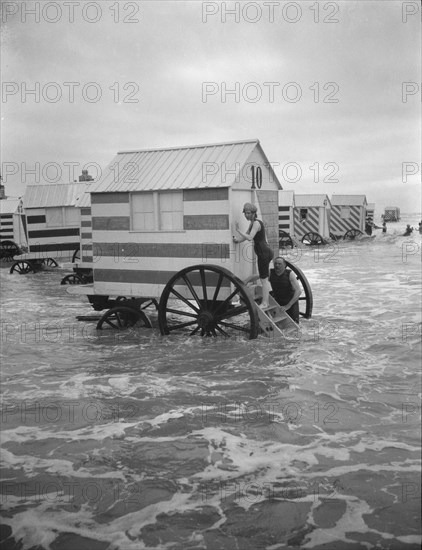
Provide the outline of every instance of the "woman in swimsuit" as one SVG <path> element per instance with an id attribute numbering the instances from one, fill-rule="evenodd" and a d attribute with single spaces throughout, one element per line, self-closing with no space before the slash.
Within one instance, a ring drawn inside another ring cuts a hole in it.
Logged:
<path id="1" fill-rule="evenodd" d="M 246 218 L 250 223 L 248 230 L 244 233 L 240 231 L 238 222 L 235 223 L 236 230 L 241 237 L 233 237 L 235 244 L 246 240 L 254 242 L 254 250 L 257 256 L 258 270 L 262 285 L 262 302 L 260 306 L 263 309 L 269 307 L 269 295 L 271 288 L 269 281 L 269 265 L 274 255 L 266 240 L 264 225 L 262 221 L 257 219 L 257 207 L 250 203 L 246 203 L 243 208 L 243 212 Z"/>

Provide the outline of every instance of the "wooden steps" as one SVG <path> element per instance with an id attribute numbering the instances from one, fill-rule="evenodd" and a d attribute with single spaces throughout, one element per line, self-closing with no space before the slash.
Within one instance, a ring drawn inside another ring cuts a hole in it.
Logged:
<path id="1" fill-rule="evenodd" d="M 300 328 L 298 324 L 294 322 L 291 318 L 281 307 L 271 295 L 269 298 L 269 307 L 262 310 L 259 306 L 262 300 L 261 287 L 257 285 L 251 289 L 255 299 L 256 307 L 258 313 L 260 326 L 263 335 L 268 338 L 286 339 L 298 338 L 300 334 Z"/>

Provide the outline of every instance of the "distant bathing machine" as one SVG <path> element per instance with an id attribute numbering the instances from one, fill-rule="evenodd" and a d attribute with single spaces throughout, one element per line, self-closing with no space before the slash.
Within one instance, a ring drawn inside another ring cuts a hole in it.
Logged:
<path id="1" fill-rule="evenodd" d="M 373 217 L 374 204 L 368 212 L 366 199 L 365 195 L 334 195 L 330 198 L 325 194 L 296 194 L 292 191 L 281 190 L 279 194 L 279 216 L 280 246 L 293 246 L 294 242 L 300 241 L 305 244 L 314 245 L 324 244 L 330 239 L 335 240 L 342 238 L 353 238 L 363 233 L 365 226 L 365 220 L 368 215 Z"/>
<path id="2" fill-rule="evenodd" d="M 364 232 L 367 206 L 367 200 L 365 195 L 333 195 L 331 199 L 331 203 L 330 232 L 334 238 L 338 238 L 348 236 L 355 236 Z"/>
<path id="3" fill-rule="evenodd" d="M 384 211 L 383 220 L 386 222 L 396 222 L 400 220 L 400 208 L 395 206 L 387 206 Z"/>
<path id="4" fill-rule="evenodd" d="M 23 201 L 19 198 L 8 198 L 0 200 L 0 241 L 2 242 L 7 241 L 15 243 L 19 247 L 24 247 L 27 245 L 27 241 L 25 229 L 25 219 L 23 211 Z"/>
<path id="5" fill-rule="evenodd" d="M 373 224 L 374 223 L 375 203 L 368 203 L 366 211 L 366 216 L 365 223 Z"/>
<path id="6" fill-rule="evenodd" d="M 56 266 L 57 260 L 64 261 L 71 260 L 80 248 L 80 209 L 75 207 L 78 198 L 85 190 L 86 183 L 70 183 L 62 184 L 28 185 L 23 198 L 23 205 L 25 216 L 25 223 L 27 238 L 28 252 L 20 256 L 12 267 L 10 272 L 25 273 L 35 271 L 43 265 Z"/>

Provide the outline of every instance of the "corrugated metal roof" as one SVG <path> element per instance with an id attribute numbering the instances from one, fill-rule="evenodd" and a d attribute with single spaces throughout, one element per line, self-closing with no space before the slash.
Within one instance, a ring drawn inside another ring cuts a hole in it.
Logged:
<path id="1" fill-rule="evenodd" d="M 0 200 L 0 213 L 3 214 L 11 214 L 16 213 L 21 202 L 21 199 L 17 198 L 11 198 L 7 199 L 4 199 Z"/>
<path id="2" fill-rule="evenodd" d="M 331 202 L 326 194 L 319 194 L 299 195 L 295 194 L 295 207 L 320 207 L 324 206 L 331 207 Z"/>
<path id="3" fill-rule="evenodd" d="M 168 190 L 218 187 L 230 187 L 235 181 L 254 148 L 258 146 L 265 157 L 258 140 L 248 140 L 237 142 L 147 150 L 119 152 L 103 173 L 102 178 L 92 186 L 91 192 L 114 192 Z M 280 187 L 277 177 L 270 167 L 273 177 Z"/>
<path id="4" fill-rule="evenodd" d="M 278 205 L 281 206 L 289 207 L 294 206 L 294 191 L 286 190 L 285 192 L 284 190 L 278 192 Z"/>
<path id="5" fill-rule="evenodd" d="M 27 186 L 23 199 L 24 208 L 38 208 L 47 207 L 70 206 L 74 206 L 79 195 L 80 195 L 85 191 L 86 183 L 81 181 L 80 183 L 58 184 L 36 185 Z"/>
<path id="6" fill-rule="evenodd" d="M 88 207 L 92 206 L 91 205 L 91 197 L 90 193 L 91 187 L 92 182 L 91 182 L 85 186 L 84 192 L 80 193 L 77 198 L 76 201 L 75 206 L 79 208 Z"/>
<path id="7" fill-rule="evenodd" d="M 367 204 L 366 195 L 332 195 L 331 202 L 333 206 L 337 205 L 344 206 L 366 206 Z"/>

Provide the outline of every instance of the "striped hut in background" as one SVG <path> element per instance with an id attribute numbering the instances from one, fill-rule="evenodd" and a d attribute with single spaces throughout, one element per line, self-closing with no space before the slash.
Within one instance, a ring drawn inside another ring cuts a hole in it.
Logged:
<path id="1" fill-rule="evenodd" d="M 75 206 L 80 209 L 80 248 L 78 252 L 74 257 L 73 260 L 77 262 L 77 266 L 92 268 L 93 257 L 92 248 L 92 232 L 91 209 L 90 183 L 85 188 L 85 192 L 80 195 L 77 200 Z"/>
<path id="2" fill-rule="evenodd" d="M 94 294 L 159 297 L 165 285 L 174 274 L 188 266 L 210 263 L 224 267 L 243 280 L 257 272 L 251 243 L 233 244 L 234 224 L 237 219 L 245 231 L 248 225 L 242 213 L 243 204 L 249 201 L 257 205 L 259 215 L 266 225 L 268 239 L 274 250 L 278 251 L 278 192 L 281 186 L 257 140 L 197 146 L 120 152 L 112 161 L 99 181 L 92 184 L 91 197 L 94 268 Z"/>
<path id="3" fill-rule="evenodd" d="M 365 223 L 373 224 L 374 223 L 375 203 L 368 203 L 367 205 L 366 212 Z"/>
<path id="4" fill-rule="evenodd" d="M 25 230 L 25 219 L 23 212 L 22 200 L 19 198 L 9 198 L 0 200 L 0 242 L 8 241 L 12 242 L 19 247 L 27 247 L 27 240 Z"/>
<path id="5" fill-rule="evenodd" d="M 71 260 L 75 252 L 80 246 L 79 236 L 80 232 L 80 209 L 75 207 L 77 199 L 85 190 L 85 183 L 70 183 L 65 184 L 31 185 L 27 187 L 23 199 L 26 221 L 29 253 L 20 257 L 20 259 L 34 259 L 50 258 L 64 260 Z"/>
<path id="6" fill-rule="evenodd" d="M 293 213 L 293 209 L 295 204 L 295 196 L 294 191 L 283 190 L 278 193 L 279 230 L 292 235 L 294 231 Z"/>
<path id="7" fill-rule="evenodd" d="M 400 208 L 395 206 L 386 206 L 384 211 L 384 215 L 383 217 L 384 221 L 389 222 L 396 222 L 400 220 Z"/>
<path id="8" fill-rule="evenodd" d="M 365 229 L 365 221 L 367 205 L 366 195 L 333 195 L 331 199 L 331 206 L 332 204 L 330 223 L 330 231 L 336 238 L 343 237 L 348 233 L 358 232 L 363 233 Z"/>
<path id="9" fill-rule="evenodd" d="M 330 218 L 331 204 L 327 194 L 320 194 L 300 195 L 296 194 L 294 199 L 295 203 L 293 210 L 293 233 L 296 238 L 310 244 L 323 244 L 325 239 L 330 238 Z"/>

